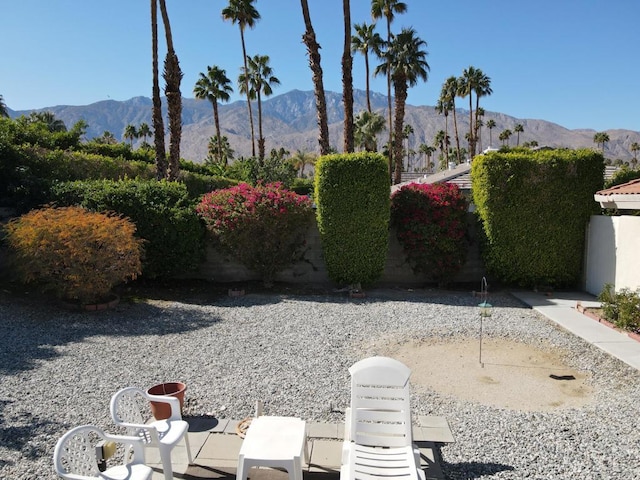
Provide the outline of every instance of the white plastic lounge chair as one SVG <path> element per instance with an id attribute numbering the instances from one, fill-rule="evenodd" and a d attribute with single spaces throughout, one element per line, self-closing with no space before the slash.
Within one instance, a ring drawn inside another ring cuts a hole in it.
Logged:
<path id="1" fill-rule="evenodd" d="M 184 438 L 189 464 L 193 464 L 188 437 L 188 423 L 181 418 L 179 399 L 175 397 L 151 395 L 136 387 L 127 387 L 114 394 L 111 400 L 110 408 L 112 417 L 116 425 L 127 428 L 127 433 L 141 439 L 145 447 L 155 447 L 159 449 L 165 480 L 173 480 L 173 475 L 171 457 L 171 453 L 174 447 Z M 165 402 L 171 405 L 171 416 L 165 420 L 157 420 L 148 422 L 142 413 L 148 411 L 148 403 L 152 400 L 156 402 Z"/>
<path id="2" fill-rule="evenodd" d="M 153 472 L 151 468 L 144 464 L 142 441 L 138 438 L 126 436 L 112 435 L 106 433 L 98 427 L 88 425 L 84 425 L 72 429 L 67 432 L 57 442 L 54 453 L 54 464 L 57 475 L 66 480 L 151 480 Z M 100 471 L 97 453 L 100 447 L 96 448 L 99 441 L 111 441 L 124 446 L 128 450 L 133 449 L 133 456 L 130 463 L 125 463 Z"/>
<path id="3" fill-rule="evenodd" d="M 410 408 L 410 392 L 409 385 L 410 369 L 397 360 L 385 357 L 371 357 L 358 362 L 349 369 L 351 376 L 351 402 L 346 414 L 340 480 L 388 480 L 392 479 L 425 480 L 424 471 L 420 469 L 420 451 L 412 442 L 412 428 Z"/>

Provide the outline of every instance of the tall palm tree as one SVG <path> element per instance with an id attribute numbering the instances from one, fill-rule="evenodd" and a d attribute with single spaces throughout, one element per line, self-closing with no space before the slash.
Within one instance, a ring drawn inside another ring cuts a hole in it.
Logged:
<path id="1" fill-rule="evenodd" d="M 229 161 L 233 159 L 235 152 L 230 146 L 229 139 L 225 136 L 220 137 L 213 136 L 208 139 L 208 154 L 205 163 L 209 165 L 217 165 L 221 167 L 221 173 L 223 173 Z M 219 158 L 218 153 L 220 155 L 221 161 Z"/>
<path id="2" fill-rule="evenodd" d="M 492 147 L 492 129 L 496 127 L 496 123 L 494 119 L 489 119 L 486 124 L 486 126 L 489 130 L 490 139 L 490 143 L 489 147 Z"/>
<path id="3" fill-rule="evenodd" d="M 170 137 L 169 144 L 169 159 L 166 178 L 169 180 L 177 180 L 180 166 L 180 152 L 182 125 L 182 100 L 180 86 L 183 75 L 179 65 L 179 61 L 174 49 L 170 24 L 167 12 L 165 0 L 159 0 L 159 4 L 163 22 L 167 47 L 167 53 L 165 59 L 163 74 L 165 81 L 165 95 L 167 99 L 169 128 Z"/>
<path id="4" fill-rule="evenodd" d="M 500 133 L 499 138 L 503 143 L 503 145 L 508 145 L 508 142 L 513 133 L 510 129 L 505 129 Z"/>
<path id="5" fill-rule="evenodd" d="M 480 98 L 484 96 L 488 96 L 493 93 L 490 85 L 492 80 L 480 69 L 476 69 L 473 81 L 473 89 L 476 95 L 476 105 L 475 114 L 474 133 L 473 142 L 474 150 L 470 153 L 472 158 L 476 153 L 476 148 L 479 138 L 479 131 L 480 127 L 479 122 L 479 117 L 484 114 L 479 105 Z"/>
<path id="6" fill-rule="evenodd" d="M 156 170 L 156 177 L 158 180 L 166 178 L 167 168 L 164 133 L 164 123 L 162 113 L 162 108 L 159 83 L 158 54 L 157 1 L 158 0 L 151 0 L 152 48 L 152 62 L 153 76 L 152 99 L 153 104 L 152 111 L 152 117 L 154 133 L 154 139 Z"/>
<path id="7" fill-rule="evenodd" d="M 138 129 L 138 133 L 139 137 L 143 138 L 143 143 L 145 144 L 147 143 L 147 139 L 151 134 L 151 130 L 147 122 L 143 122 L 139 125 Z"/>
<path id="8" fill-rule="evenodd" d="M 459 88 L 458 95 L 463 98 L 469 96 L 469 131 L 468 140 L 469 152 L 473 157 L 474 153 L 474 136 L 473 109 L 472 94 L 474 90 L 475 83 L 477 76 L 477 72 L 474 66 L 470 66 L 463 70 L 463 74 L 459 79 Z"/>
<path id="9" fill-rule="evenodd" d="M 371 0 L 371 14 L 373 20 L 385 18 L 387 34 L 386 43 L 386 49 L 390 49 L 392 40 L 391 24 L 396 14 L 401 14 L 407 12 L 407 5 L 403 2 L 396 0 Z M 391 67 L 388 65 L 386 69 L 387 79 L 388 120 L 389 136 L 389 145 L 393 145 L 392 107 L 391 94 L 392 79 L 391 78 Z M 393 163 L 393 148 L 389 148 L 389 173 L 391 179 Z M 389 60 L 389 55 L 382 55 Z"/>
<path id="10" fill-rule="evenodd" d="M 259 13 L 253 4 L 257 0 L 229 0 L 229 5 L 221 11 L 223 19 L 239 25 L 243 56 L 243 62 L 244 68 L 243 72 L 247 72 L 247 55 L 244 34 L 246 27 L 253 28 L 258 20 L 261 18 Z M 249 95 L 250 89 L 248 83 L 248 77 L 246 77 L 246 82 L 244 86 L 244 90 L 247 96 L 247 102 L 249 119 L 251 131 L 252 151 L 252 156 L 255 157 L 255 136 L 252 111 L 251 102 Z"/>
<path id="11" fill-rule="evenodd" d="M 328 123 L 326 101 L 324 92 L 322 66 L 321 65 L 320 46 L 317 42 L 316 37 L 311 21 L 307 0 L 301 0 L 301 5 L 305 27 L 305 32 L 303 35 L 303 41 L 307 49 L 307 53 L 309 57 L 309 65 L 312 72 L 319 130 L 319 143 L 321 155 L 329 154 L 331 150 L 329 139 Z"/>
<path id="12" fill-rule="evenodd" d="M 354 141 L 356 146 L 369 152 L 377 152 L 377 135 L 381 133 L 385 128 L 386 123 L 384 117 L 380 114 L 376 112 L 369 112 L 365 110 L 359 113 L 355 118 L 354 125 Z"/>
<path id="13" fill-rule="evenodd" d="M 393 152 L 392 157 L 396 160 L 395 164 L 394 183 L 400 183 L 401 179 L 402 164 L 403 134 L 405 107 L 408 94 L 408 88 L 416 85 L 419 80 L 427 81 L 428 77 L 429 66 L 426 60 L 427 53 L 423 48 L 428 44 L 418 37 L 415 30 L 411 28 L 403 28 L 401 32 L 394 38 L 389 47 L 386 61 L 377 67 L 376 70 L 385 74 L 389 71 L 394 86 L 395 102 L 395 113 L 393 139 Z"/>
<path id="14" fill-rule="evenodd" d="M 353 77 L 352 73 L 353 67 L 353 59 L 351 49 L 351 25 L 350 0 L 343 0 L 344 39 L 343 52 L 341 66 L 342 64 L 342 71 L 343 101 L 344 106 L 343 141 L 343 149 L 345 153 L 350 153 L 354 151 L 354 140 L 353 85 Z"/>
<path id="15" fill-rule="evenodd" d="M 273 87 L 280 84 L 279 79 L 273 75 L 273 70 L 269 64 L 270 58 L 266 55 L 256 55 L 247 59 L 248 71 L 248 79 L 246 79 L 244 74 L 239 75 L 238 81 L 241 85 L 241 93 L 244 85 L 249 85 L 251 90 L 248 96 L 257 99 L 259 136 L 258 135 L 259 159 L 262 162 L 265 156 L 265 150 L 262 120 L 262 95 L 267 97 L 273 94 Z"/>
<path id="16" fill-rule="evenodd" d="M 410 135 L 414 134 L 415 132 L 413 127 L 409 124 L 405 124 L 403 128 L 403 139 L 406 139 L 407 143 L 406 144 L 406 148 L 405 152 L 407 157 L 407 172 L 409 168 L 410 156 L 410 152 L 409 141 Z"/>
<path id="17" fill-rule="evenodd" d="M 424 155 L 425 156 L 424 161 L 424 167 L 426 170 L 430 170 L 431 166 L 431 157 L 434 152 L 435 152 L 435 148 L 432 146 L 424 143 L 419 146 L 418 152 Z"/>
<path id="18" fill-rule="evenodd" d="M 450 104 L 446 100 L 446 99 L 441 96 L 438 100 L 436 104 L 435 109 L 438 114 L 443 114 L 445 118 L 445 126 L 444 133 L 448 138 L 448 119 Z M 449 154 L 448 149 L 444 152 L 447 163 L 449 159 Z"/>
<path id="19" fill-rule="evenodd" d="M 2 95 L 0 95 L 0 117 L 4 117 L 8 118 L 9 116 L 8 109 Z"/>
<path id="20" fill-rule="evenodd" d="M 458 78 L 454 76 L 451 76 L 446 79 L 442 87 L 441 96 L 446 103 L 453 115 L 456 146 L 456 157 L 459 165 L 461 162 L 460 152 L 461 153 L 458 128 L 456 110 L 455 99 L 459 90 L 459 85 Z"/>
<path id="21" fill-rule="evenodd" d="M 524 132 L 524 128 L 522 124 L 520 123 L 519 123 L 514 126 L 514 131 L 517 135 L 517 146 L 519 146 L 519 139 L 520 133 Z"/>
<path id="22" fill-rule="evenodd" d="M 133 140 L 138 137 L 138 132 L 136 128 L 133 124 L 129 124 L 125 126 L 125 127 L 123 135 L 123 138 L 128 139 L 130 142 L 130 146 L 133 147 Z"/>
<path id="23" fill-rule="evenodd" d="M 233 91 L 230 80 L 226 75 L 226 71 L 216 66 L 208 66 L 206 75 L 201 72 L 194 88 L 194 94 L 196 99 L 205 99 L 210 101 L 212 105 L 216 132 L 216 137 L 218 141 L 218 146 L 215 157 L 218 162 L 227 165 L 225 157 L 223 162 L 222 147 L 222 137 L 220 128 L 218 108 L 218 101 L 228 102 L 230 98 L 230 95 Z"/>
<path id="24" fill-rule="evenodd" d="M 370 77 L 369 52 L 375 52 L 380 50 L 383 41 L 379 34 L 374 32 L 375 24 L 370 24 L 362 23 L 362 24 L 354 24 L 355 34 L 351 39 L 351 48 L 353 52 L 358 52 L 363 55 L 365 63 L 367 111 L 372 114 L 372 110 L 370 96 Z"/>

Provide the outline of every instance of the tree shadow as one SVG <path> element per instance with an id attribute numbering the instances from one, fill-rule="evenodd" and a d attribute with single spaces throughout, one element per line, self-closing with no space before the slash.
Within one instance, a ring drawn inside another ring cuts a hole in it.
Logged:
<path id="1" fill-rule="evenodd" d="M 441 465 L 446 478 L 453 480 L 470 480 L 493 475 L 505 471 L 513 471 L 516 469 L 512 466 L 499 463 L 487 462 L 489 463 L 477 462 L 471 462 L 449 463 L 443 461 Z"/>

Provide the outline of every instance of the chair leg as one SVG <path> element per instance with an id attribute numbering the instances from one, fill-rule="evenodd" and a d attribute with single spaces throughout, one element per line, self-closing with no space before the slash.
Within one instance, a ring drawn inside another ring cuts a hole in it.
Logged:
<path id="1" fill-rule="evenodd" d="M 159 451 L 160 449 L 160 454 L 163 467 L 163 471 L 165 480 L 173 480 L 172 464 L 171 459 L 171 449 L 166 449 L 160 446 Z"/>
<path id="2" fill-rule="evenodd" d="M 188 434 L 187 432 L 184 436 L 185 445 L 187 453 L 188 462 L 189 466 L 194 464 L 194 459 L 193 461 Z"/>

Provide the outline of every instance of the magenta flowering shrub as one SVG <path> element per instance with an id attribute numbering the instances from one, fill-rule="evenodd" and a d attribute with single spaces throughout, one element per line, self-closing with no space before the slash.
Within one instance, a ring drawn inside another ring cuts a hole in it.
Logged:
<path id="1" fill-rule="evenodd" d="M 305 239 L 306 231 L 313 217 L 311 200 L 307 197 L 285 189 L 281 183 L 259 184 L 254 187 L 245 183 L 230 188 L 214 191 L 204 195 L 196 210 L 203 219 L 220 247 L 250 269 L 258 273 L 266 284 L 270 284 L 278 272 L 290 265 L 299 258 Z"/>
<path id="2" fill-rule="evenodd" d="M 414 183 L 401 188 L 393 194 L 391 206 L 391 221 L 397 232 L 397 236 L 411 265 L 416 273 L 425 273 L 440 285 L 446 285 L 465 264 L 468 247 L 466 237 L 466 222 L 467 202 L 456 185 L 447 183 L 427 184 Z"/>

